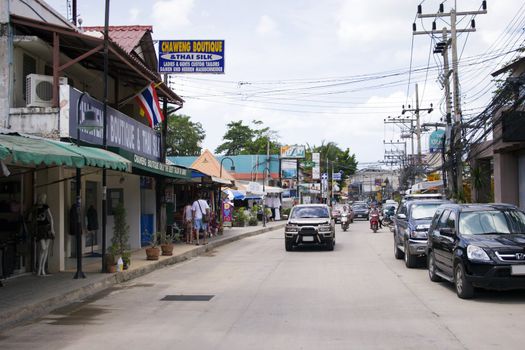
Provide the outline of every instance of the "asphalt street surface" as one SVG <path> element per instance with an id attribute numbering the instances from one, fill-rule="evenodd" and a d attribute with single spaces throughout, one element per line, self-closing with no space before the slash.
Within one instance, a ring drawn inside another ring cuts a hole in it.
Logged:
<path id="1" fill-rule="evenodd" d="M 229 244 L 198 258 L 162 269 L 109 290 L 94 297 L 58 310 L 32 323 L 0 333 L 0 349 L 275 349 L 519 349 L 525 342 L 524 321 L 525 291 L 501 292 L 481 291 L 474 300 L 460 300 L 449 283 L 430 283 L 425 268 L 407 269 L 402 260 L 394 259 L 392 235 L 387 228 L 373 234 L 365 220 L 351 224 L 348 233 L 337 229 L 337 244 L 333 252 L 316 249 L 305 249 L 286 252 L 284 248 L 283 230 L 278 230 Z"/>

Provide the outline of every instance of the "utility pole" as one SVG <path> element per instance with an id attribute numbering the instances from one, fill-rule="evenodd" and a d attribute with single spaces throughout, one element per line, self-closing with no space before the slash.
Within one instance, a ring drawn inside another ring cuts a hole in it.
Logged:
<path id="1" fill-rule="evenodd" d="M 420 108 L 419 105 L 418 84 L 415 84 L 416 100 L 416 105 L 414 109 L 409 105 L 407 109 L 403 104 L 402 115 L 403 115 L 407 112 L 414 112 L 415 114 L 416 130 L 415 130 L 417 141 L 417 154 L 416 165 L 419 171 L 422 165 L 421 141 L 421 134 L 420 115 L 420 111 L 426 111 L 430 114 L 433 110 L 433 104 L 431 103 L 429 108 Z"/>
<path id="2" fill-rule="evenodd" d="M 451 11 L 447 13 L 444 12 L 444 7 L 443 3 L 440 4 L 438 12 L 431 14 L 422 14 L 422 5 L 418 5 L 417 14 L 417 18 L 427 18 L 450 17 L 451 25 L 450 32 L 445 28 L 441 31 L 436 30 L 436 23 L 434 19 L 431 31 L 416 31 L 416 23 L 413 23 L 413 35 L 430 35 L 442 33 L 446 37 L 447 32 L 451 34 L 450 43 L 452 54 L 453 99 L 454 103 L 454 122 L 451 126 L 451 134 L 454 139 L 450 139 L 449 143 L 451 147 L 451 151 L 455 156 L 455 166 L 456 176 L 455 183 L 456 195 L 462 191 L 463 183 L 463 179 L 462 175 L 463 169 L 461 149 L 461 127 L 462 119 L 461 102 L 459 84 L 458 59 L 457 54 L 457 34 L 465 32 L 475 32 L 476 30 L 474 18 L 471 22 L 471 28 L 461 29 L 457 29 L 457 16 L 470 16 L 487 13 L 487 1 L 483 0 L 481 6 L 482 9 L 477 11 L 464 11 L 458 12 L 456 8 L 451 9 Z M 444 75 L 448 80 L 448 71 Z M 446 96 L 446 103 L 448 108 L 448 99 Z"/>

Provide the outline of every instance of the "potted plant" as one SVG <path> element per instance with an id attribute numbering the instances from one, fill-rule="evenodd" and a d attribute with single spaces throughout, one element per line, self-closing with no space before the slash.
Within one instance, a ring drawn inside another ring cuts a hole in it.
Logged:
<path id="1" fill-rule="evenodd" d="M 161 248 L 163 257 L 164 256 L 169 256 L 173 255 L 173 237 L 165 231 L 161 232 L 160 231 Z"/>
<path id="2" fill-rule="evenodd" d="M 157 239 L 157 235 L 158 234 L 154 233 L 152 235 L 152 239 L 150 243 L 150 246 L 146 248 L 147 261 L 148 260 L 158 260 L 160 255 L 160 249 L 157 244 L 158 244 Z"/>
<path id="3" fill-rule="evenodd" d="M 129 250 L 129 226 L 126 222 L 126 211 L 124 205 L 120 202 L 116 207 L 114 211 L 114 219 L 113 236 L 111 240 L 114 256 L 117 261 L 119 257 L 123 257 Z"/>
<path id="4" fill-rule="evenodd" d="M 259 221 L 258 220 L 256 215 L 251 215 L 248 221 L 248 225 L 251 226 L 257 226 Z"/>
<path id="5" fill-rule="evenodd" d="M 238 227 L 244 227 L 246 222 L 246 219 L 245 208 L 241 207 L 240 208 L 236 208 L 234 209 L 233 218 L 233 226 Z"/>
<path id="6" fill-rule="evenodd" d="M 126 270 L 128 269 L 131 263 L 131 253 L 130 251 L 126 251 L 126 252 L 122 254 L 123 265 L 123 269 Z"/>
<path id="7" fill-rule="evenodd" d="M 106 271 L 109 273 L 115 273 L 117 268 L 117 263 L 119 256 L 117 245 L 113 244 L 108 248 L 107 254 L 106 252 L 105 257 Z"/>

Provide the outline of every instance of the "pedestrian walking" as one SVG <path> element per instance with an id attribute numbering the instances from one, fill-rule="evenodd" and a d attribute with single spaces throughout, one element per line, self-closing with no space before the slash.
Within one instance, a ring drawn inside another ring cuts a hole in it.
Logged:
<path id="1" fill-rule="evenodd" d="M 185 233 L 185 239 L 187 244 L 193 244 L 193 217 L 192 206 L 191 201 L 184 206 L 183 211 L 183 226 Z"/>
<path id="2" fill-rule="evenodd" d="M 197 245 L 199 245 L 199 236 L 202 231 L 203 234 L 203 244 L 206 244 L 207 224 L 209 217 L 210 208 L 206 200 L 197 198 L 192 205 L 193 220 L 194 228 L 196 232 Z"/>

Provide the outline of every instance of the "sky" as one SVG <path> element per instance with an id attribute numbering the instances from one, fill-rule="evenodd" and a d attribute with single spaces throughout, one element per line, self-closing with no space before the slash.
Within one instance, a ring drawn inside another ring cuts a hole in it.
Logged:
<path id="1" fill-rule="evenodd" d="M 401 114 L 403 105 L 415 107 L 415 84 L 418 84 L 420 108 L 433 108 L 432 113 L 421 112 L 421 123 L 439 123 L 444 112 L 442 87 L 438 79 L 443 67 L 442 55 L 432 53 L 433 46 L 442 39 L 440 35 L 412 35 L 412 23 L 416 23 L 418 30 L 430 30 L 435 19 L 438 29 L 450 28 L 450 18 L 416 19 L 417 5 L 422 4 L 423 13 L 436 13 L 441 0 L 376 0 L 372 1 L 352 0 L 243 0 L 164 0 L 152 1 L 130 0 L 111 0 L 109 25 L 153 25 L 153 40 L 187 40 L 216 39 L 225 40 L 225 74 L 170 75 L 170 85 L 185 101 L 181 113 L 202 124 L 207 135 L 202 146 L 213 151 L 221 143 L 228 122 L 242 120 L 249 124 L 254 120 L 259 120 L 278 133 L 280 144 L 319 145 L 324 142 L 336 142 L 341 149 L 351 148 L 361 166 L 373 165 L 384 158 L 384 152 L 404 149 L 404 145 L 389 145 L 388 142 L 406 141 L 399 136 L 405 130 L 402 125 L 383 122 L 390 116 L 394 118 Z M 474 118 L 488 102 L 495 87 L 490 74 L 521 54 L 515 50 L 524 45 L 525 3 L 521 0 L 488 1 L 488 13 L 475 16 L 459 16 L 457 29 L 469 28 L 474 17 L 477 32 L 458 34 L 459 75 L 461 106 L 464 118 Z M 78 0 L 78 12 L 85 26 L 104 25 L 104 0 Z M 475 11 L 481 9 L 481 0 L 444 0 L 445 13 L 456 6 L 457 11 Z M 49 4 L 66 17 L 67 13 L 66 0 L 47 0 Z M 422 135 L 422 151 L 428 149 L 428 132 Z M 411 153 L 411 142 L 407 143 L 407 151 Z"/>

